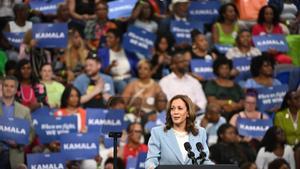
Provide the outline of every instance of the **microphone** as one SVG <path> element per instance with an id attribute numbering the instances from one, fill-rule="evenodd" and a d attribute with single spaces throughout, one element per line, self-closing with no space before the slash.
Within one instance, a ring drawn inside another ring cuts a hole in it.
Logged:
<path id="1" fill-rule="evenodd" d="M 185 150 L 188 152 L 188 158 L 189 158 L 192 160 L 192 164 L 195 165 L 195 164 L 198 165 L 197 160 L 196 160 L 194 152 L 192 152 L 192 148 L 189 142 L 185 142 L 184 145 Z"/>
<path id="2" fill-rule="evenodd" d="M 204 160 L 205 162 L 206 154 L 203 150 L 204 149 L 202 144 L 200 143 L 202 142 L 197 142 L 196 145 L 196 147 L 199 152 L 199 157 L 198 155 L 197 160 L 201 160 L 200 164 L 203 164 Z"/>

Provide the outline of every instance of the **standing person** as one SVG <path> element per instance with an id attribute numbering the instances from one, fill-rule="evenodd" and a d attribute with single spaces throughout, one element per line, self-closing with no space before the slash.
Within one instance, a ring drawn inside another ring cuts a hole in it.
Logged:
<path id="1" fill-rule="evenodd" d="M 0 116 L 19 118 L 26 120 L 31 124 L 32 124 L 32 118 L 31 120 L 30 110 L 26 107 L 15 101 L 15 96 L 17 92 L 18 85 L 18 81 L 15 77 L 11 76 L 8 76 L 3 79 L 3 86 L 2 90 L 3 96 L 1 100 L 0 101 Z M 8 169 L 12 168 L 13 169 L 20 165 L 20 164 L 25 163 L 24 154 L 24 145 L 20 145 L 16 144 L 16 142 L 12 140 L 8 140 L 10 141 L 1 141 L 0 146 L 0 167 L 3 169 Z M 30 140 L 32 140 L 33 133 L 30 133 Z"/>
<path id="2" fill-rule="evenodd" d="M 196 158 L 200 155 L 196 148 L 196 143 L 199 142 L 203 145 L 203 152 L 206 152 L 205 164 L 212 164 L 208 158 L 209 152 L 206 142 L 206 132 L 204 128 L 198 127 L 195 126 L 195 120 L 196 116 L 194 107 L 193 103 L 189 97 L 185 95 L 175 95 L 170 101 L 167 110 L 166 125 L 156 127 L 151 129 L 151 135 L 150 139 L 148 143 L 148 152 L 145 164 L 145 169 L 153 169 L 160 165 L 183 165 L 192 164 L 192 160 L 188 158 L 187 153 L 185 149 L 186 142 L 190 142 L 191 149 L 195 154 Z"/>

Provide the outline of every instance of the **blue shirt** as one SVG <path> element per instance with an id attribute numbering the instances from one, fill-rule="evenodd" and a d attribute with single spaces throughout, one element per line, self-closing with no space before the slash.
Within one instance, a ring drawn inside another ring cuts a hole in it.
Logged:
<path id="1" fill-rule="evenodd" d="M 6 105 L 2 102 L 2 107 L 3 115 L 8 118 L 9 118 L 13 117 L 14 111 L 14 104 L 12 104 L 8 106 Z"/>

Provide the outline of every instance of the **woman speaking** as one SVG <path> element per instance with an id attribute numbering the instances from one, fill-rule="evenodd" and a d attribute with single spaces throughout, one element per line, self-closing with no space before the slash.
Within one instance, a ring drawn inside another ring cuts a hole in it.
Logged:
<path id="1" fill-rule="evenodd" d="M 159 126 L 151 129 L 151 136 L 148 143 L 148 150 L 147 157 L 145 163 L 145 169 L 153 169 L 160 165 L 174 165 L 207 164 L 214 164 L 208 159 L 209 151 L 206 142 L 206 133 L 205 129 L 200 127 L 196 127 L 194 122 L 196 116 L 193 103 L 190 98 L 184 95 L 175 95 L 170 101 L 167 108 L 166 122 L 165 126 Z"/>

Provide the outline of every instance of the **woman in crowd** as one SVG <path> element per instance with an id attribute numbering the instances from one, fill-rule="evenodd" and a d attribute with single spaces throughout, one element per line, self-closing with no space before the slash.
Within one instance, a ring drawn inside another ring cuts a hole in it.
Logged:
<path id="1" fill-rule="evenodd" d="M 289 164 L 285 159 L 280 158 L 273 160 L 270 164 L 269 162 L 268 169 L 291 169 Z"/>
<path id="2" fill-rule="evenodd" d="M 204 89 L 209 103 L 218 104 L 223 109 L 222 114 L 228 121 L 232 115 L 243 108 L 244 94 L 242 88 L 232 80 L 230 78 L 230 73 L 232 69 L 232 61 L 225 58 L 222 58 L 215 60 L 213 64 L 213 71 L 216 76 L 216 79 L 207 82 Z"/>
<path id="3" fill-rule="evenodd" d="M 69 0 L 68 2 L 68 6 L 70 13 L 71 17 L 76 20 L 80 21 L 85 22 L 88 20 L 94 19 L 96 18 L 95 11 L 94 13 L 95 9 L 96 3 L 100 1 L 98 0 Z"/>
<path id="4" fill-rule="evenodd" d="M 47 99 L 47 95 L 45 86 L 38 81 L 33 75 L 31 65 L 29 61 L 25 59 L 19 61 L 18 65 L 17 74 L 18 79 L 20 83 L 19 84 L 18 91 L 16 97 L 19 102 L 28 107 L 29 107 L 31 111 L 35 110 L 45 105 L 46 107 L 48 104 Z"/>
<path id="5" fill-rule="evenodd" d="M 184 147 L 189 148 L 195 153 L 195 159 L 200 155 L 196 149 L 196 143 L 199 142 L 203 145 L 203 152 L 205 152 L 206 156 L 203 160 L 205 164 L 211 164 L 208 158 L 209 154 L 208 148 L 206 142 L 206 134 L 205 129 L 200 127 L 196 127 L 194 122 L 196 116 L 193 104 L 190 98 L 184 95 L 175 95 L 170 101 L 167 110 L 166 125 L 152 128 L 151 132 L 151 136 L 148 143 L 148 152 L 145 164 L 145 169 L 153 169 L 160 165 L 181 165 L 192 164 L 194 160 L 189 159 L 187 156 L 187 152 Z M 185 142 L 190 142 L 190 146 L 188 143 Z M 198 163 L 199 160 L 195 161 Z"/>
<path id="6" fill-rule="evenodd" d="M 231 45 L 233 46 L 235 43 L 235 39 L 237 35 L 239 28 L 237 21 L 239 14 L 237 7 L 232 3 L 228 3 L 221 6 L 219 12 L 220 16 L 219 14 L 218 22 L 213 25 L 212 34 L 212 39 L 214 44 Z"/>
<path id="7" fill-rule="evenodd" d="M 286 160 L 290 165 L 291 169 L 295 169 L 295 162 L 294 153 L 292 147 L 286 144 L 286 139 L 284 131 L 281 128 L 274 126 L 270 128 L 269 128 L 261 142 L 261 147 L 257 155 L 256 160 L 256 164 L 258 168 L 263 169 L 268 169 L 268 166 L 270 162 L 277 158 L 282 158 Z"/>
<path id="8" fill-rule="evenodd" d="M 65 88 L 62 84 L 54 80 L 53 81 L 54 76 L 53 71 L 51 64 L 47 63 L 43 65 L 42 65 L 40 73 L 41 77 L 41 83 L 43 83 L 45 85 L 48 98 L 48 102 L 50 107 L 53 108 L 59 108 L 62 94 Z"/>
<path id="9" fill-rule="evenodd" d="M 146 60 L 140 60 L 137 66 L 138 70 L 138 79 L 128 84 L 125 89 L 122 95 L 122 96 L 128 100 L 128 106 L 132 106 L 130 105 L 137 99 L 141 99 L 141 108 L 144 112 L 148 113 L 155 110 L 155 96 L 162 92 L 161 88 L 160 87 L 151 77 L 151 69 L 152 67 L 150 62 Z"/>
<path id="10" fill-rule="evenodd" d="M 138 60 L 134 53 L 129 52 L 122 48 L 122 36 L 121 32 L 117 29 L 109 29 L 106 34 L 107 46 L 109 47 L 100 49 L 98 53 L 101 61 L 102 61 L 102 70 L 106 73 L 111 75 L 113 79 L 115 88 L 117 93 L 122 93 L 126 85 L 128 84 L 132 77 L 136 75 L 136 67 Z"/>

